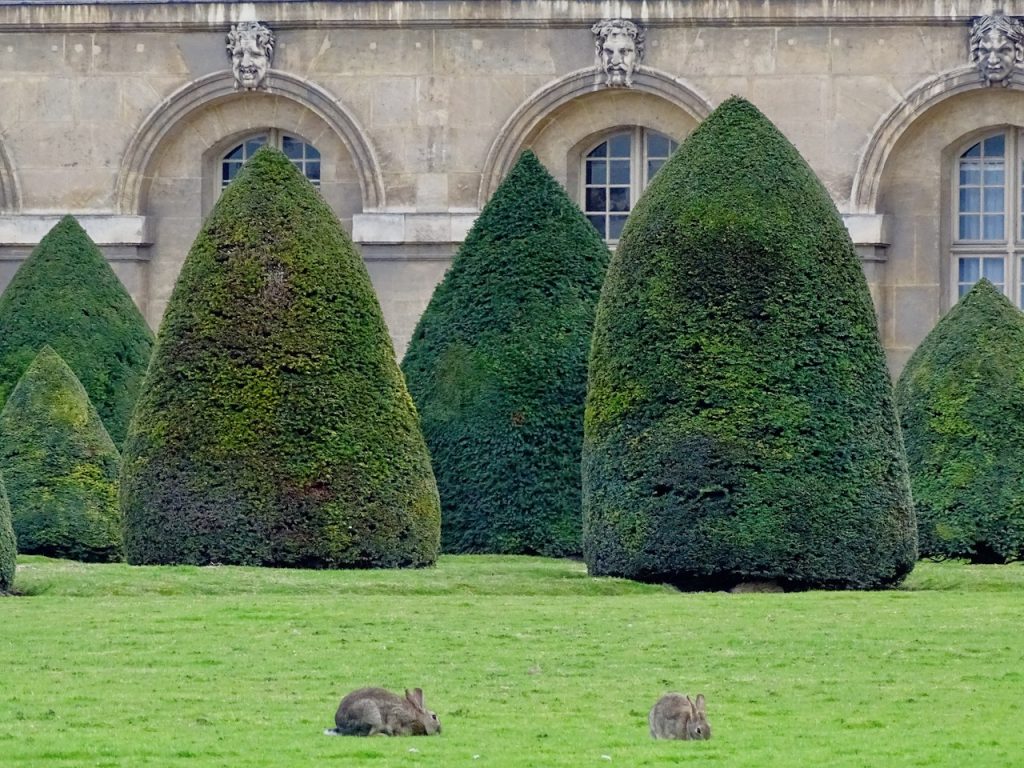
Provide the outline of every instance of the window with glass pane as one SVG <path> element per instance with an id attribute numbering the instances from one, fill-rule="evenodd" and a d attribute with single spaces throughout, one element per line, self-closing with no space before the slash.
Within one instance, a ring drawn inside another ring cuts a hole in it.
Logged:
<path id="1" fill-rule="evenodd" d="M 1017 264 L 1018 271 L 1017 288 L 1018 286 L 1017 306 L 1024 308 L 1024 257 L 1020 257 Z"/>
<path id="2" fill-rule="evenodd" d="M 237 175 L 246 161 L 262 146 L 267 143 L 267 135 L 260 135 L 248 139 L 234 148 L 225 155 L 221 165 L 221 189 L 225 188 Z"/>
<path id="3" fill-rule="evenodd" d="M 1005 291 L 1004 265 L 1005 259 L 1001 256 L 994 256 L 990 257 L 961 257 L 959 260 L 958 297 L 962 297 L 970 288 L 976 282 L 982 277 L 986 278 L 1001 290 Z"/>
<path id="4" fill-rule="evenodd" d="M 316 187 L 320 185 L 320 153 L 315 147 L 291 136 L 282 136 L 282 151 Z"/>
<path id="5" fill-rule="evenodd" d="M 998 135 L 977 143 L 961 156 L 959 172 L 959 240 L 1004 240 L 1005 156 L 1005 136 Z"/>
<path id="6" fill-rule="evenodd" d="M 956 214 L 953 229 L 953 245 L 955 288 L 954 300 L 960 299 L 980 278 L 986 278 L 1021 306 L 1024 301 L 1024 260 L 1021 253 L 1022 228 L 1024 224 L 1024 170 L 1021 165 L 1020 137 L 1018 131 L 1004 132 L 990 135 L 971 145 L 959 155 L 956 176 L 955 202 Z"/>
<path id="7" fill-rule="evenodd" d="M 321 156 L 316 148 L 298 138 L 272 131 L 268 134 L 261 134 L 247 139 L 224 155 L 221 165 L 221 189 L 225 188 L 237 175 L 244 163 L 262 146 L 269 143 L 281 150 L 314 186 L 320 187 L 321 167 Z"/>
<path id="8" fill-rule="evenodd" d="M 638 195 L 676 148 L 677 143 L 665 136 L 642 128 L 636 128 L 613 135 L 592 149 L 584 158 L 583 182 L 583 206 L 585 214 L 605 240 L 617 241 L 630 211 Z"/>
<path id="9" fill-rule="evenodd" d="M 677 145 L 675 142 L 660 134 L 648 132 L 646 136 L 647 178 L 648 180 L 652 178 L 672 154 Z"/>

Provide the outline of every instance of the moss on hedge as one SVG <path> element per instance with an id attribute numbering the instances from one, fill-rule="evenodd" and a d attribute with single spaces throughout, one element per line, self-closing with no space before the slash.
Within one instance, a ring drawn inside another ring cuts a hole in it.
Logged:
<path id="1" fill-rule="evenodd" d="M 331 210 L 282 153 L 262 148 L 220 198 L 198 236 L 182 268 L 159 333 L 153 360 L 125 443 L 122 494 L 127 556 L 132 563 L 223 563 L 313 567 L 423 566 L 435 562 L 439 544 L 439 503 L 425 443 L 364 264 Z"/>
<path id="2" fill-rule="evenodd" d="M 16 569 L 16 559 L 17 553 L 15 536 L 12 527 L 10 507 L 5 485 L 0 473 L 0 595 L 11 592 L 13 587 Z"/>
<path id="3" fill-rule="evenodd" d="M 906 447 L 917 516 L 921 555 L 925 556 L 970 558 L 979 562 L 1001 562 L 1024 557 L 1024 315 L 991 283 L 982 279 L 941 320 L 915 351 L 897 382 L 896 396 Z"/>
<path id="4" fill-rule="evenodd" d="M 120 457 L 97 412 L 71 369 L 51 347 L 45 345 L 10 395 L 0 415 L 0 465 L 10 501 L 13 527 L 20 552 L 87 561 L 107 562 L 121 560 L 121 520 L 117 501 Z"/>
<path id="5" fill-rule="evenodd" d="M 579 469 L 587 359 L 594 311 L 609 253 L 597 232 L 531 151 L 522 155 L 480 215 L 419 322 L 402 365 L 421 417 L 442 500 L 442 545 L 445 551 L 561 555 L 580 554 L 581 507 Z"/>
<path id="6" fill-rule="evenodd" d="M 596 317 L 585 422 L 583 465 L 585 558 L 591 572 L 688 585 L 724 585 L 750 579 L 774 579 L 793 586 L 871 588 L 900 582 L 916 560 L 916 536 L 906 468 L 886 365 L 870 296 L 854 249 L 830 197 L 796 150 L 752 104 L 731 97 L 688 138 L 650 184 L 631 215 L 607 275 Z"/>
<path id="7" fill-rule="evenodd" d="M 153 335 L 138 309 L 92 240 L 73 217 L 67 215 L 46 235 L 16 273 L 0 298 L 0 405 L 4 402 L 42 346 L 48 344 L 66 361 L 85 388 L 116 445 L 122 441 L 151 354 Z"/>

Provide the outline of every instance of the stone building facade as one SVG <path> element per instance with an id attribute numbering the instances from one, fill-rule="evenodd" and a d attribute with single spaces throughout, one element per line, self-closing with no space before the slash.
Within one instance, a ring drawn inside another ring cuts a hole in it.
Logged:
<path id="1" fill-rule="evenodd" d="M 894 373 L 972 279 L 988 275 L 1020 306 L 1024 296 L 1024 96 L 1023 0 L 953 2 L 949 0 L 647 0 L 468 0 L 272 2 L 0 2 L 0 287 L 60 215 L 74 213 L 98 243 L 153 327 L 157 328 L 187 250 L 224 184 L 259 143 L 282 146 L 319 188 L 361 248 L 400 356 L 435 286 L 474 219 L 520 151 L 531 147 L 611 242 L 640 190 L 663 159 L 718 103 L 734 93 L 752 101 L 790 138 L 821 178 L 848 224 L 876 302 L 881 332 Z"/>

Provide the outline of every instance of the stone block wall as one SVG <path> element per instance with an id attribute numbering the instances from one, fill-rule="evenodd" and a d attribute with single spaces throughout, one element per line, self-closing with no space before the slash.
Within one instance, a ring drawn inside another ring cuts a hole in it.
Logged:
<path id="1" fill-rule="evenodd" d="M 555 0 L 392 2 L 341 2 L 0 4 L 0 284 L 5 284 L 48 220 L 69 212 L 82 217 L 151 323 L 157 327 L 187 249 L 218 194 L 220 157 L 237 141 L 265 129 L 295 136 L 318 147 L 323 157 L 322 192 L 362 250 L 400 355 L 437 282 L 480 208 L 520 150 L 530 147 L 579 201 L 583 156 L 603 135 L 637 125 L 681 140 L 721 101 L 734 93 L 755 102 L 801 150 L 844 214 L 861 254 L 894 372 L 954 300 L 950 271 L 951 184 L 956 151 L 968 137 L 996 126 L 1024 126 L 1023 75 L 1006 86 L 988 84 L 969 57 L 970 13 L 991 13 L 989 6 L 969 9 L 951 0 L 830 0 L 826 3 L 695 0 L 687 2 L 559 2 Z M 224 37 L 234 22 L 263 21 L 276 37 L 266 90 L 236 90 Z M 644 52 L 630 87 L 606 85 L 591 26 L 604 17 L 630 19 L 646 32 Z M 1024 2 L 1003 2 L 1006 15 L 1024 14 Z"/>

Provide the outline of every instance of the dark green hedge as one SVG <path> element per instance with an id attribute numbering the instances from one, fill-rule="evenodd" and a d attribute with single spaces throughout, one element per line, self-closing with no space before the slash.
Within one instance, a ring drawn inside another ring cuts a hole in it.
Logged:
<path id="1" fill-rule="evenodd" d="M 5 486 L 0 474 L 0 595 L 11 592 L 13 587 L 16 569 L 16 558 L 17 554 L 16 543 L 11 520 L 11 512 Z"/>
<path id="2" fill-rule="evenodd" d="M 900 582 L 916 561 L 916 537 L 905 458 L 871 298 L 849 237 L 830 197 L 796 150 L 752 104 L 735 97 L 726 101 L 688 138 L 650 184 L 631 215 L 609 269 L 597 311 L 586 412 L 583 466 L 585 559 L 591 572 L 696 586 L 726 585 L 747 579 L 774 579 L 794 587 L 871 588 Z"/>
<path id="3" fill-rule="evenodd" d="M 13 390 L 0 414 L 0 465 L 10 501 L 13 526 L 20 553 L 102 562 L 121 560 L 122 553 L 121 519 L 118 504 L 118 477 L 121 459 L 97 412 L 71 369 L 51 347 L 45 345 Z"/>
<path id="4" fill-rule="evenodd" d="M 897 382 L 896 397 L 904 436 L 917 515 L 920 549 L 922 556 L 970 558 L 979 562 L 1001 562 L 1024 557 L 1024 315 L 987 280 L 979 281 L 941 321 L 913 353 Z"/>
<path id="5" fill-rule="evenodd" d="M 598 233 L 531 152 L 522 155 L 480 215 L 419 322 L 402 365 L 423 424 L 442 500 L 442 546 L 445 551 L 562 555 L 580 554 L 581 505 L 579 470 L 587 359 L 594 311 L 609 253 Z"/>
<path id="6" fill-rule="evenodd" d="M 66 361 L 85 388 L 117 446 L 122 442 L 151 353 L 153 336 L 138 309 L 94 243 L 74 218 L 67 215 L 48 233 L 20 267 L 0 298 L 0 405 L 4 402 L 40 349 L 47 343 Z"/>
<path id="7" fill-rule="evenodd" d="M 128 561 L 135 563 L 224 563 L 316 567 L 422 566 L 435 562 L 439 545 L 439 502 L 424 440 L 367 272 L 359 255 L 324 200 L 280 151 L 265 149 L 257 153 L 220 198 L 185 260 L 163 321 L 153 359 L 125 444 L 122 495 Z"/>

